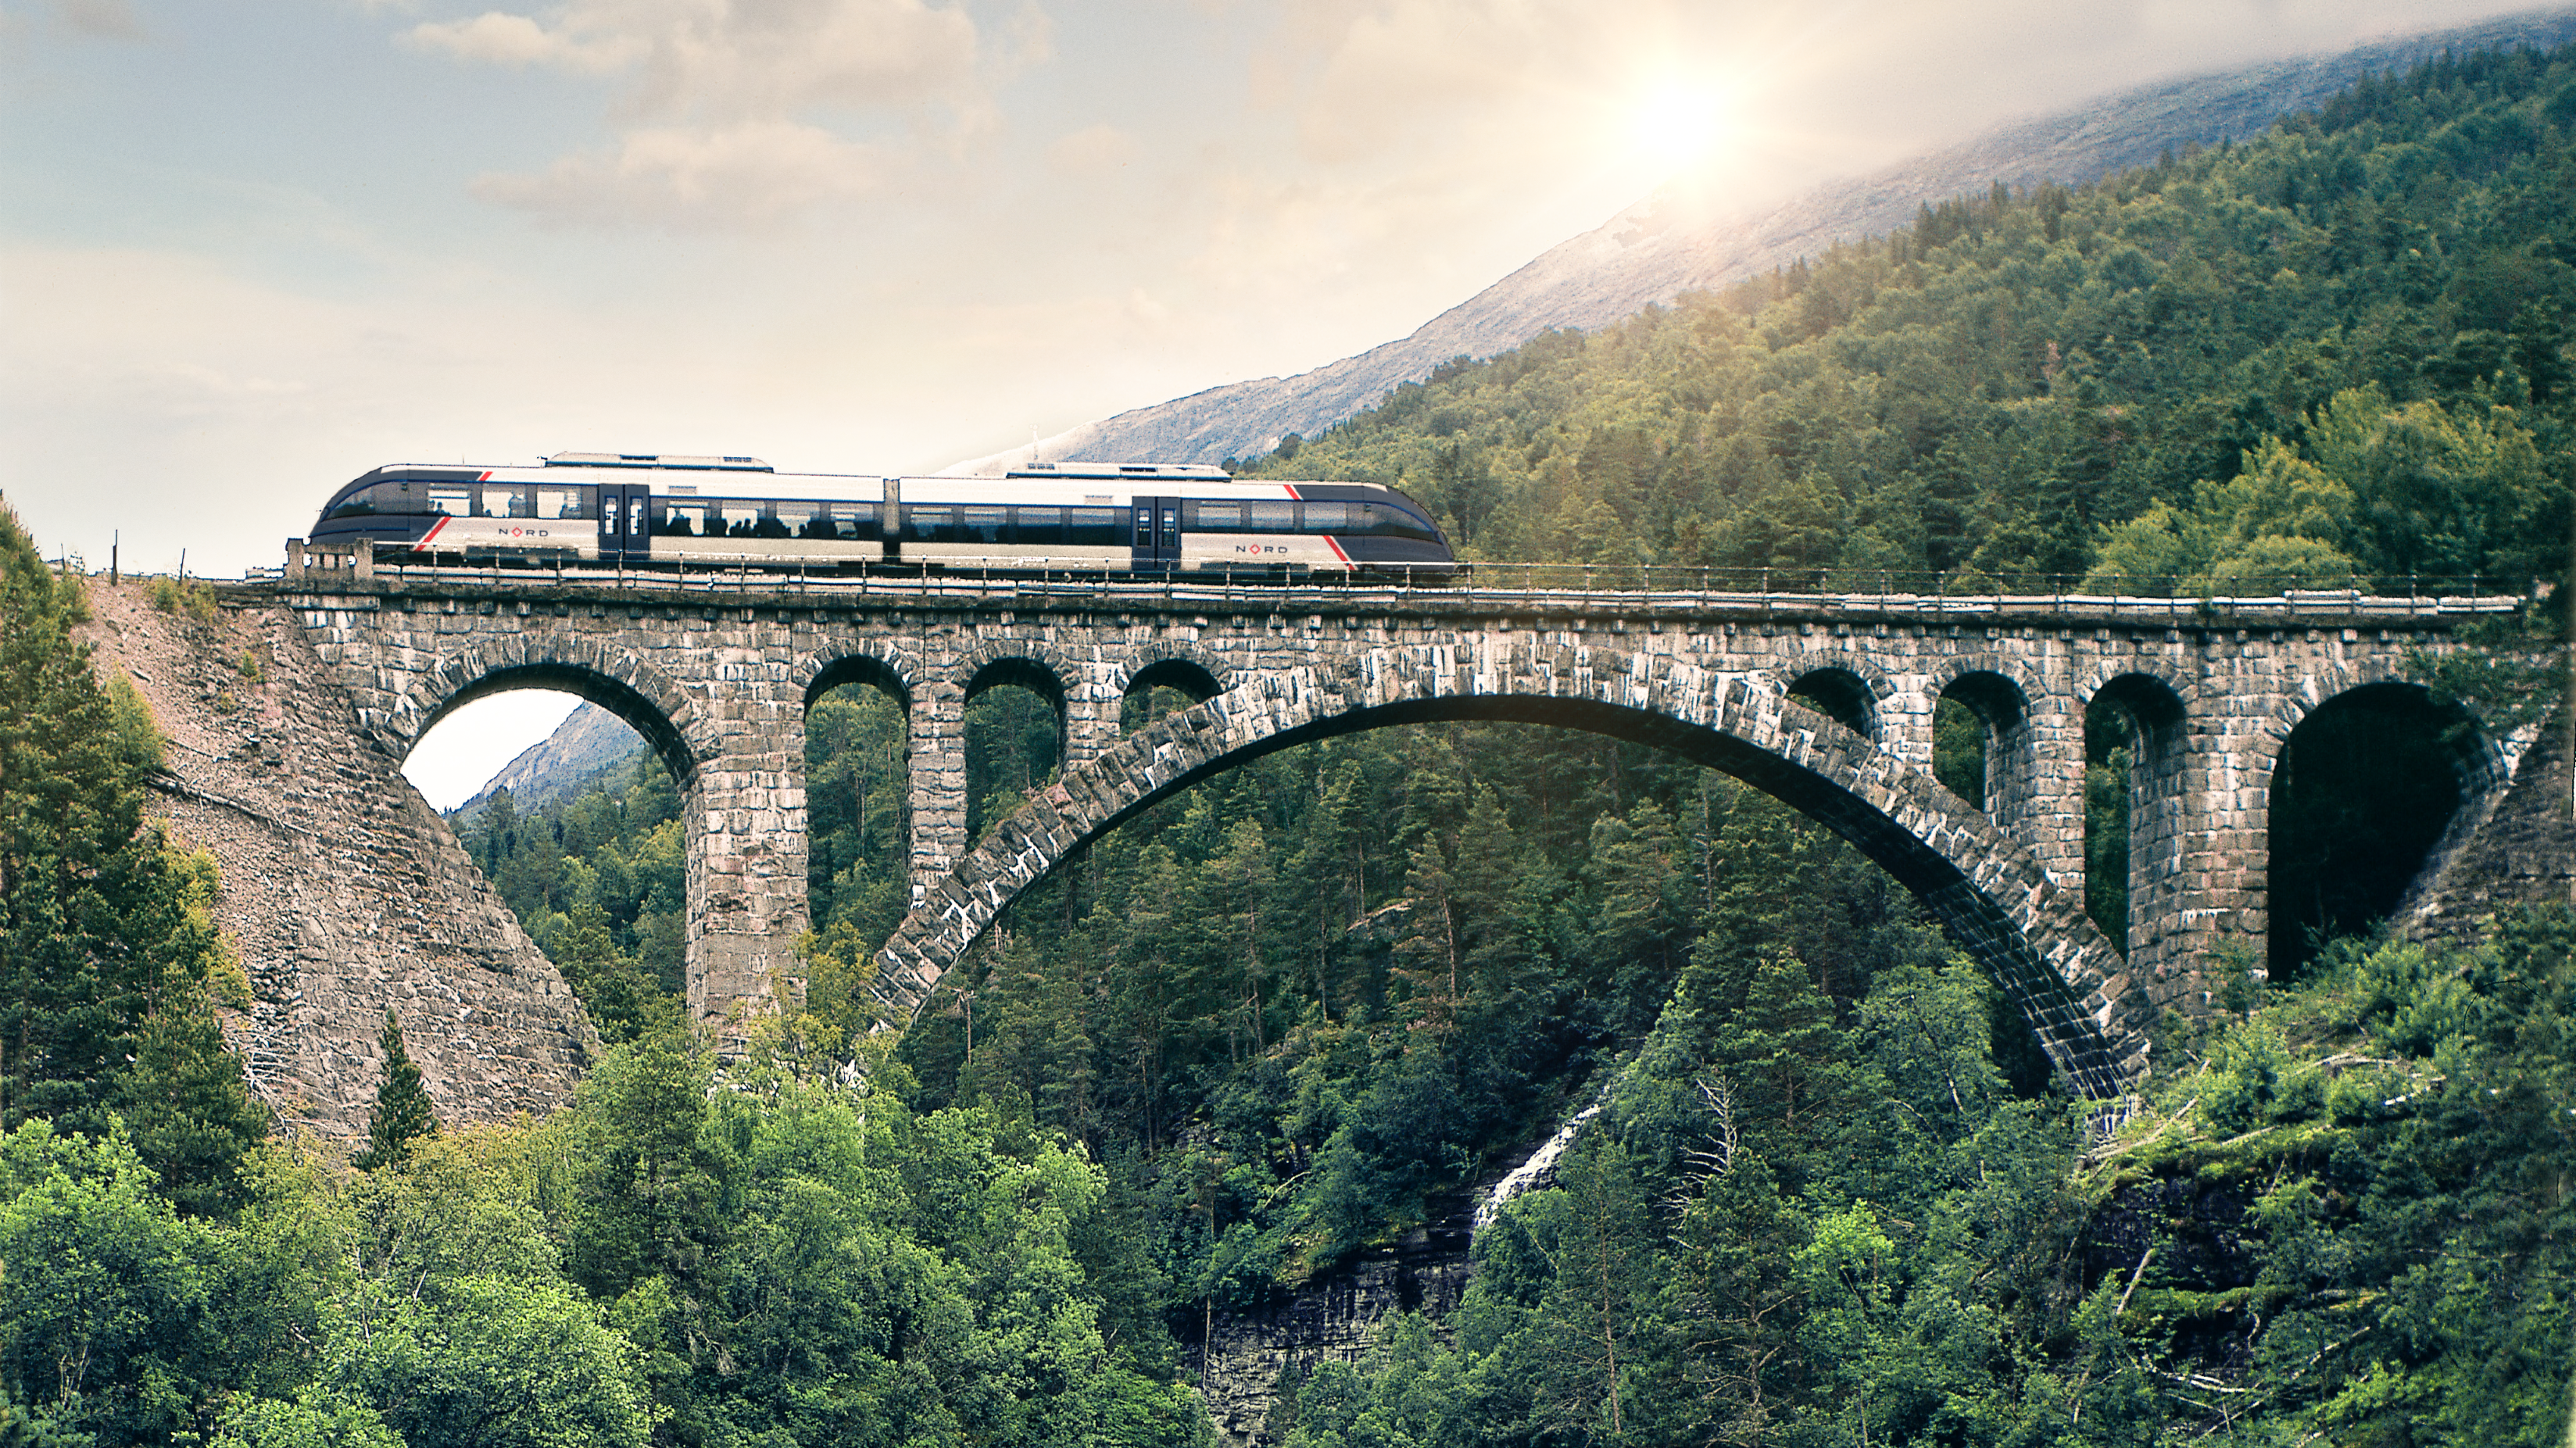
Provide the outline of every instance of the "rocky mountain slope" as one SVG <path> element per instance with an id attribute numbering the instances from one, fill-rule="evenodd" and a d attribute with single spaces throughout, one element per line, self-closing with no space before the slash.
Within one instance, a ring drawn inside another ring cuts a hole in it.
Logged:
<path id="1" fill-rule="evenodd" d="M 1287 433 L 1313 435 L 1453 357 L 1501 353 L 1553 328 L 1592 329 L 1692 290 L 1720 287 L 1818 253 L 1836 241 L 1881 234 L 1912 221 L 1919 207 L 2005 182 L 2018 189 L 2048 182 L 2078 184 L 2192 145 L 2211 145 L 2259 134 L 2280 116 L 2316 105 L 2365 74 L 2400 68 L 2444 51 L 2526 44 L 2543 49 L 2576 40 L 2576 9 L 2557 9 L 2373 44 L 2334 55 L 2306 57 L 2141 87 L 2060 113 L 2005 125 L 1962 144 L 1859 177 L 1836 180 L 1765 212 L 1726 214 L 1669 189 L 1647 198 L 1595 231 L 1569 240 L 1404 338 L 1306 373 L 1233 383 L 1083 425 L 1025 448 L 958 463 L 952 472 L 988 471 L 1029 460 L 1207 463 L 1269 451 Z"/>
<path id="2" fill-rule="evenodd" d="M 123 672 L 147 701 L 169 747 L 153 809 L 188 843 L 213 851 L 222 868 L 216 915 L 252 982 L 252 1001 L 220 1014 L 227 1039 L 241 1055 L 253 1094 L 286 1129 L 308 1131 L 338 1147 L 362 1141 L 384 1067 L 378 1039 L 386 1007 L 399 1011 L 407 1044 L 444 1123 L 493 1122 L 562 1105 L 600 1047 L 583 1007 L 393 761 L 353 728 L 352 705 L 286 608 L 266 597 L 229 596 L 203 616 L 154 608 L 145 582 L 90 582 L 93 621 L 81 631 L 102 677 Z"/>
<path id="3" fill-rule="evenodd" d="M 640 735 L 613 714 L 586 701 L 574 709 L 548 738 L 517 755 L 450 816 L 451 824 L 460 831 L 479 818 L 499 790 L 510 790 L 515 808 L 524 813 L 576 794 L 601 774 L 624 765 L 646 746 Z"/>

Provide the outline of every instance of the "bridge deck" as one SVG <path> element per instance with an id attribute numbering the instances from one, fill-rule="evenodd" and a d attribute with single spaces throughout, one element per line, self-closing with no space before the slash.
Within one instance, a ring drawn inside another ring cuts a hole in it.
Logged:
<path id="1" fill-rule="evenodd" d="M 2247 597 L 2154 597 L 2130 595 L 1759 591 L 1661 586 L 1647 570 L 1591 569 L 1581 565 L 1487 565 L 1469 582 L 1302 581 L 1036 573 L 893 572 L 835 576 L 746 569 L 689 571 L 588 567 L 466 567 L 387 562 L 363 577 L 346 570 L 309 570 L 299 579 L 266 572 L 237 586 L 269 593 L 380 593 L 390 589 L 439 593 L 495 593 L 524 598 L 585 598 L 611 594 L 640 601 L 686 600 L 714 596 L 809 606 L 982 608 L 1320 613 L 1387 612 L 1418 615 L 1517 613 L 1750 617 L 1819 617 L 1942 624 L 2015 621 L 2132 626 L 2305 625 L 2509 613 L 2527 601 L 2515 595 L 2373 595 L 2354 590 L 2320 590 Z"/>

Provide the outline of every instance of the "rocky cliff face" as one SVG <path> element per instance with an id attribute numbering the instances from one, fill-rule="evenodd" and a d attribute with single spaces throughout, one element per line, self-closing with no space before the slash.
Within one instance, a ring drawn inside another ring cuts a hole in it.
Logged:
<path id="1" fill-rule="evenodd" d="M 489 888 L 435 812 L 356 728 L 349 704 L 288 613 L 267 603 L 221 607 L 210 622 L 153 609 L 141 584 L 91 582 L 94 622 L 84 630 L 100 674 L 123 671 L 149 701 L 171 748 L 155 811 L 189 842 L 212 850 L 221 864 L 220 924 L 239 948 L 256 996 L 248 1012 L 225 1012 L 225 1032 L 245 1061 L 254 1093 L 285 1125 L 353 1146 L 361 1142 L 384 1067 L 377 1044 L 384 1008 L 394 1006 L 442 1122 L 452 1125 L 547 1111 L 564 1102 L 599 1043 L 578 1001 Z"/>
<path id="2" fill-rule="evenodd" d="M 1283 1441 L 1284 1436 L 1269 1419 L 1282 1387 L 1328 1360 L 1354 1361 L 1362 1354 L 1371 1328 L 1392 1313 L 1411 1310 L 1445 1316 L 1456 1307 L 1474 1270 L 1468 1260 L 1468 1197 L 1449 1202 L 1431 1227 L 1414 1231 L 1392 1246 L 1373 1250 L 1310 1282 L 1285 1300 L 1259 1309 L 1212 1312 L 1199 1321 L 1199 1336 L 1187 1343 L 1219 1438 L 1231 1448 Z"/>
<path id="3" fill-rule="evenodd" d="M 2576 11 L 2558 10 L 2380 43 L 2332 56 L 2310 57 L 2154 85 L 2100 99 L 2070 111 L 2004 126 L 1957 146 L 1863 176 L 1835 181 L 1777 207 L 1750 211 L 1672 188 L 1651 196 L 1591 233 L 1569 240 L 1404 338 L 1298 376 L 1238 382 L 1093 422 L 1028 447 L 956 464 L 952 472 L 986 471 L 1028 460 L 1206 463 L 1267 452 L 1288 432 L 1313 435 L 1455 356 L 1493 356 L 1554 328 L 1593 329 L 1693 290 L 1715 289 L 1819 253 L 1835 242 L 1884 233 L 1912 221 L 1919 206 L 1986 190 L 1998 180 L 2022 189 L 2046 181 L 2075 184 L 2156 160 L 2166 150 L 2250 138 L 2284 114 L 2310 108 L 2367 74 L 2404 66 L 2443 52 L 2525 44 L 2545 48 L 2576 40 Z"/>
<path id="4" fill-rule="evenodd" d="M 2576 903 L 2576 811 L 2570 811 L 2576 779 L 2568 753 L 2564 713 L 2544 723 L 2487 817 L 2462 844 L 2434 861 L 2400 913 L 2405 930 L 2420 937 L 2466 942 L 2481 936 L 2494 913 L 2521 904 Z"/>

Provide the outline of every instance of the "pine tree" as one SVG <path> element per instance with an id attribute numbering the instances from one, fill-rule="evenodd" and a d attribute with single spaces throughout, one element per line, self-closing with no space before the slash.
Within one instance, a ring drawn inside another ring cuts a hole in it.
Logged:
<path id="1" fill-rule="evenodd" d="M 159 737 L 139 696 L 102 689 L 71 629 L 88 616 L 79 580 L 54 576 L 12 516 L 0 511 L 0 1131 L 41 1116 L 65 1131 L 104 1136 L 118 1114 L 167 1195 L 190 1213 L 220 1213 L 234 1200 L 240 1160 L 265 1133 L 266 1120 L 251 1099 L 213 1016 L 213 1000 L 247 990 L 211 919 L 217 877 L 210 857 L 178 847 L 142 810 L 144 777 L 159 764 Z"/>
<path id="2" fill-rule="evenodd" d="M 436 1135 L 437 1125 L 430 1098 L 422 1086 L 420 1069 L 409 1059 L 396 1012 L 388 1006 L 381 1041 L 387 1068 L 368 1127 L 369 1145 L 352 1160 L 360 1170 L 371 1171 L 387 1166 L 400 1166 L 409 1159 L 413 1140 Z"/>

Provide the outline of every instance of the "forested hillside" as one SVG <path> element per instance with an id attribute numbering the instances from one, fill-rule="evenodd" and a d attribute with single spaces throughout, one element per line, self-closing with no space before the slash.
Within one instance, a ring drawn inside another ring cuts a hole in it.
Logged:
<path id="1" fill-rule="evenodd" d="M 2331 584 L 2522 591 L 2562 569 L 2568 532 L 2569 308 L 2576 303 L 2576 224 L 2564 202 L 2576 185 L 2576 93 L 2568 60 L 2521 53 L 2465 57 L 2366 84 L 2256 142 L 2177 159 L 2079 190 L 1975 196 L 1927 210 L 1913 227 L 1593 334 L 1560 333 L 1486 362 L 1458 362 L 1351 422 L 1253 463 L 1255 474 L 1394 482 L 1435 507 L 1457 543 L 1477 558 L 1710 566 L 1855 587 L 1932 573 L 1951 589 L 2074 587 L 2188 593 Z"/>
<path id="2" fill-rule="evenodd" d="M 1204 1440 L 1188 1349 L 1215 1312 L 1280 1299 L 1456 1204 L 1583 1104 L 1604 1103 L 1547 1186 L 1514 1199 L 1476 1242 L 1477 1277 L 1455 1315 L 1389 1319 L 1367 1356 L 1286 1384 L 1271 1436 L 1310 1448 L 1466 1444 L 2555 1444 L 2567 1424 L 2576 1131 L 2576 915 L 2535 910 L 2455 954 L 2377 938 L 2312 945 L 2294 980 L 2219 968 L 2219 1010 L 2164 1021 L 2151 1095 L 2105 1118 L 2056 1087 L 2026 1028 L 1892 880 L 1763 794 L 1640 748 L 1525 726 L 1416 726 L 1296 748 L 1220 776 L 1128 824 L 1021 899 L 900 1040 L 871 1032 L 871 952 L 900 915 L 901 712 L 858 686 L 821 700 L 807 724 L 813 918 L 808 999 L 740 1061 L 701 1056 L 680 1021 L 680 800 L 657 761 L 537 811 L 495 796 L 464 842 L 586 1002 L 612 1050 L 567 1112 L 491 1132 L 433 1131 L 415 1080 L 391 1070 L 363 1170 L 243 1132 L 208 1056 L 222 952 L 185 928 L 189 862 L 139 822 L 152 731 L 92 685 L 60 627 L 78 593 L 9 541 L 0 748 L 9 916 L 10 1005 L 66 1043 L 31 1057 L 12 1021 L 0 1201 L 0 1440 L 218 1443 L 1145 1444 Z M 1433 504 L 1475 558 L 1769 570 L 1789 584 L 2078 582 L 2151 591 L 2563 580 L 2567 564 L 2576 56 L 2472 56 L 2373 84 L 2262 139 L 2068 192 L 1980 195 L 1751 287 L 1453 369 L 1255 471 L 1395 481 Z M 972 829 L 1000 819 L 1054 771 L 1057 725 L 1044 699 L 1004 686 L 968 706 Z M 2094 875 L 2116 880 L 2126 770 L 2114 721 L 2095 729 Z M 2484 710 L 2523 708 L 2541 675 L 2505 667 L 2441 681 Z M 2388 800 L 2347 775 L 2330 833 L 2365 841 Z M 1972 792 L 1974 740 L 1953 732 L 1939 773 Z M 1129 727 L 1188 701 L 1153 690 L 1130 699 Z M 2551 613 L 2522 620 L 2501 654 L 2546 643 Z M 2313 918 L 2364 926 L 2367 900 Z"/>

